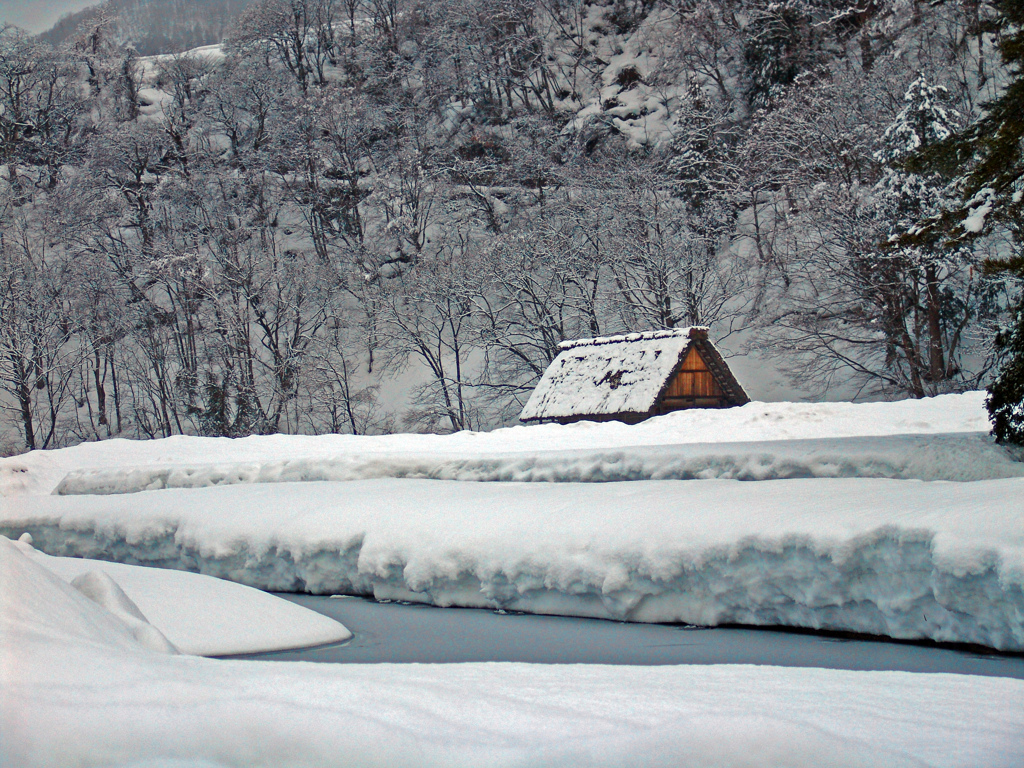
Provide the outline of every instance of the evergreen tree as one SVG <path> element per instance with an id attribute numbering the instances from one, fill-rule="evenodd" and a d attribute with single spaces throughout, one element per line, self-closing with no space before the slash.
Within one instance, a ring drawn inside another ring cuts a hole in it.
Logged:
<path id="1" fill-rule="evenodd" d="M 1017 252 L 1009 258 L 987 262 L 986 271 L 990 274 L 1024 279 L 1024 256 L 1020 250 L 1024 244 L 1024 5 L 1018 0 L 999 0 L 997 5 L 1000 15 L 997 23 L 1004 33 L 999 49 L 1010 74 L 1009 84 L 1001 96 L 986 105 L 986 114 L 965 131 L 920 154 L 914 163 L 961 173 L 965 203 L 952 217 L 948 214 L 921 228 L 925 234 L 936 223 L 944 224 L 953 239 L 969 238 L 990 230 L 996 224 L 1006 227 L 1013 235 Z M 989 387 L 987 406 L 993 422 L 993 432 L 999 441 L 1024 444 L 1024 296 L 1018 295 L 1011 322 L 997 337 L 997 346 L 1005 355 L 997 380 Z"/>
<path id="2" fill-rule="evenodd" d="M 964 297 L 978 290 L 965 275 L 970 275 L 971 251 L 961 245 L 922 240 L 912 243 L 902 242 L 920 219 L 936 216 L 956 205 L 946 180 L 936 172 L 915 173 L 902 167 L 907 158 L 955 135 L 960 115 L 945 106 L 948 96 L 945 87 L 930 84 L 922 74 L 909 85 L 904 97 L 905 105 L 887 129 L 875 158 L 888 167 L 875 190 L 873 215 L 884 222 L 889 235 L 885 252 L 869 254 L 861 268 L 866 272 L 864 279 L 872 294 L 883 294 L 886 306 L 899 307 L 898 314 L 914 316 L 891 319 L 899 329 L 893 336 L 912 337 L 914 328 L 922 328 L 920 350 L 910 365 L 911 390 L 917 397 L 956 388 L 952 381 L 960 371 L 957 362 L 962 329 L 972 309 Z"/>
<path id="3" fill-rule="evenodd" d="M 758 3 L 752 10 L 744 47 L 744 54 L 749 76 L 748 98 L 751 105 L 758 108 L 767 107 L 784 88 L 792 84 L 811 58 L 811 15 L 808 3 L 803 0 L 784 0 L 780 2 Z"/>

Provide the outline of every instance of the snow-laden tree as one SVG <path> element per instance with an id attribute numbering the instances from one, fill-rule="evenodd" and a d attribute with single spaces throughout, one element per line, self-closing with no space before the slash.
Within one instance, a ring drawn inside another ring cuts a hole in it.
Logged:
<path id="1" fill-rule="evenodd" d="M 985 113 L 963 131 L 932 147 L 924 147 L 912 160 L 919 167 L 938 169 L 955 176 L 963 191 L 963 202 L 940 215 L 924 216 L 913 234 L 918 238 L 947 236 L 955 244 L 974 239 L 1000 229 L 1008 230 L 1013 238 L 1013 254 L 986 262 L 987 272 L 1020 285 L 1024 277 L 1024 258 L 1020 253 L 1024 238 L 1024 7 L 1015 0 L 1001 0 L 996 3 L 1000 15 L 996 25 L 1003 35 L 999 45 L 1003 61 L 1008 70 L 1008 84 L 998 97 L 984 105 Z M 1018 293 L 1010 321 L 997 334 L 996 342 L 1003 354 L 1002 366 L 996 379 L 990 386 L 987 404 L 994 426 L 993 431 L 998 440 L 1024 444 L 1024 298 Z"/>
<path id="2" fill-rule="evenodd" d="M 10 194 L 0 195 L 0 411 L 10 414 L 22 433 L 24 447 L 29 450 L 56 447 L 69 438 L 69 420 L 73 425 L 74 381 L 83 352 L 74 339 L 76 331 L 72 307 L 75 299 L 76 277 L 73 263 L 61 249 L 50 249 L 41 233 L 48 223 L 45 216 L 26 206 L 14 206 Z"/>
<path id="3" fill-rule="evenodd" d="M 811 40 L 812 22 L 810 4 L 805 0 L 785 0 L 779 2 L 754 3 L 745 30 L 744 56 L 746 61 L 749 81 L 747 97 L 754 107 L 766 107 L 791 84 L 805 67 L 812 50 Z"/>
<path id="4" fill-rule="evenodd" d="M 81 149 L 84 105 L 77 88 L 73 63 L 50 47 L 35 41 L 18 29 L 5 25 L 0 30 L 0 165 L 8 182 L 18 189 L 25 182 L 35 183 L 41 179 L 50 187 L 56 184 L 60 166 L 77 160 L 76 155 Z M 27 179 L 20 177 L 23 172 L 29 175 Z"/>
<path id="5" fill-rule="evenodd" d="M 406 425 L 429 431 L 447 428 L 456 431 L 473 428 L 479 424 L 471 396 L 475 377 L 471 361 L 475 345 L 474 317 L 476 297 L 486 290 L 480 271 L 475 268 L 475 246 L 471 239 L 460 233 L 448 238 L 429 254 L 424 254 L 413 266 L 377 284 L 381 295 L 379 332 L 386 365 L 394 372 L 401 372 L 413 361 L 425 367 L 429 374 L 427 381 L 414 387 L 412 408 L 405 417 Z"/>
<path id="6" fill-rule="evenodd" d="M 832 78 L 777 107 L 755 131 L 769 130 L 778 150 L 768 170 L 763 172 L 751 235 L 757 260 L 767 278 L 760 306 L 764 338 L 772 339 L 772 352 L 785 355 L 795 375 L 826 388 L 840 376 L 868 392 L 919 397 L 976 386 L 985 370 L 988 346 L 979 338 L 980 322 L 989 320 L 998 307 L 989 282 L 981 278 L 977 257 L 970 248 L 945 248 L 941 242 L 904 243 L 903 237 L 925 213 L 946 210 L 956 198 L 939 175 L 914 173 L 902 167 L 905 159 L 921 148 L 935 143 L 957 130 L 958 115 L 945 105 L 945 90 L 918 76 L 908 85 L 896 114 L 883 124 L 877 111 L 878 97 L 869 90 L 883 73 L 874 70 L 868 78 L 860 74 L 860 90 L 845 95 L 844 80 Z"/>
<path id="7" fill-rule="evenodd" d="M 989 287 L 974 278 L 976 259 L 969 247 L 946 247 L 937 240 L 907 244 L 899 242 L 923 218 L 940 215 L 955 204 L 955 193 L 938 173 L 916 173 L 902 169 L 902 164 L 911 156 L 949 138 L 959 127 L 961 116 L 946 106 L 947 89 L 930 83 L 920 75 L 909 86 L 904 97 L 905 105 L 885 133 L 875 158 L 886 165 L 881 181 L 876 185 L 872 213 L 888 225 L 888 241 L 895 245 L 874 255 L 868 268 L 869 277 L 875 265 L 885 265 L 879 272 L 890 275 L 878 283 L 879 288 L 887 286 L 893 296 L 886 302 L 900 314 L 886 322 L 896 355 L 902 356 L 911 393 L 918 397 L 956 387 L 962 367 L 958 364 L 965 327 L 975 318 L 980 296 Z"/>
<path id="8" fill-rule="evenodd" d="M 608 266 L 614 281 L 614 291 L 609 300 L 615 306 L 625 328 L 634 331 L 714 324 L 724 319 L 726 307 L 740 291 L 738 275 L 726 253 L 735 212 L 729 200 L 723 196 L 697 194 L 691 186 L 685 196 L 678 196 L 680 179 L 648 168 L 627 168 L 613 177 L 620 189 L 605 190 L 614 219 L 609 238 Z"/>
<path id="9" fill-rule="evenodd" d="M 258 0 L 243 12 L 227 41 L 229 50 L 262 56 L 268 64 L 272 61 L 284 67 L 292 74 L 301 90 L 305 93 L 311 81 L 319 85 L 326 84 L 326 67 L 334 62 L 336 53 L 335 24 L 341 21 L 336 0 Z"/>

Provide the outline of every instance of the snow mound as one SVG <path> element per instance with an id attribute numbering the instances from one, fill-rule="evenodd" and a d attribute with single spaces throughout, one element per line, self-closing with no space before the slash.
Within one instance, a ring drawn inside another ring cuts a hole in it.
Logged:
<path id="1" fill-rule="evenodd" d="M 29 530 L 44 551 L 199 571 L 273 591 L 358 594 L 452 606 L 483 607 L 633 621 L 794 626 L 977 644 L 1024 651 L 1024 535 L 1017 502 L 1024 487 L 1019 479 L 955 483 L 878 480 L 814 479 L 757 484 L 728 481 L 646 481 L 599 484 L 521 484 L 394 480 L 232 486 L 142 493 L 129 496 L 30 497 L 0 518 L 0 532 L 16 535 Z"/>
<path id="2" fill-rule="evenodd" d="M 675 479 L 716 479 L 767 480 L 822 477 L 849 477 L 965 481 L 1024 476 L 1024 463 L 1015 461 L 987 436 L 971 433 L 960 435 L 872 437 L 743 443 L 682 444 L 621 450 L 577 451 L 451 456 L 433 454 L 366 456 L 354 455 L 331 459 L 304 458 L 230 464 L 128 467 L 74 470 L 54 489 L 58 495 L 106 495 L 172 488 L 190 488 L 249 483 L 335 481 L 392 478 L 520 482 L 604 482 Z"/>
<path id="3" fill-rule="evenodd" d="M 109 575 L 100 570 L 92 570 L 81 574 L 72 581 L 71 585 L 88 598 L 106 609 L 124 623 L 135 638 L 141 645 L 151 650 L 164 653 L 177 653 L 178 651 L 157 628 L 151 625 L 139 609 Z"/>
<path id="4" fill-rule="evenodd" d="M 51 557 L 30 549 L 24 550 L 38 563 L 71 584 L 88 597 L 109 610 L 130 626 L 141 619 L 171 645 L 183 653 L 206 656 L 219 656 L 291 649 L 346 641 L 353 636 L 344 625 L 330 618 L 259 590 L 231 582 L 194 573 L 78 558 Z"/>
<path id="5" fill-rule="evenodd" d="M 0 680 L 6 683 L 13 667 L 19 659 L 21 648 L 11 642 L 15 628 L 36 637 L 103 645 L 130 650 L 149 650 L 141 643 L 132 629 L 116 616 L 37 563 L 25 553 L 25 547 L 0 536 L 0 611 Z M 2 709 L 4 696 L 0 696 L 0 707 Z M 0 759 L 0 764 L 11 765 Z M 0 751 L 4 741 L 0 738 Z"/>
<path id="6" fill-rule="evenodd" d="M 984 405 L 984 391 L 883 403 L 750 403 L 739 408 L 680 411 L 637 424 L 581 422 L 570 425 L 549 424 L 501 429 L 486 433 L 462 432 L 450 435 L 322 436 L 254 436 L 241 439 L 178 437 L 147 441 L 113 439 L 52 451 L 38 451 L 0 460 L 0 505 L 3 497 L 51 493 L 69 473 L 89 469 L 106 470 L 116 466 L 163 468 L 268 463 L 299 460 L 319 461 L 401 455 L 458 457 L 550 451 L 615 450 L 644 446 L 826 439 L 849 437 L 976 432 L 987 433 L 990 427 Z"/>
<path id="7" fill-rule="evenodd" d="M 216 660 L 154 653 L 140 646 L 112 616 L 5 541 L 0 540 L 0 681 L 0 764 L 22 768 L 62 768 L 66 766 L 249 766 L 316 765 L 403 768 L 407 766 L 638 766 L 714 765 L 723 768 L 846 768 L 863 767 L 1012 768 L 1024 752 L 1024 681 L 990 677 L 724 665 L 663 667 L 503 664 L 404 665 L 325 665 Z"/>

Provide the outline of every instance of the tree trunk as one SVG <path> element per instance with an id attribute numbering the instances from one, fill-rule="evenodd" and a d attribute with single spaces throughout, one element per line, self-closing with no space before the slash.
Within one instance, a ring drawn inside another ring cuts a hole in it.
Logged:
<path id="1" fill-rule="evenodd" d="M 925 269 L 928 302 L 927 307 L 927 317 L 929 341 L 929 377 L 933 384 L 945 379 L 945 370 L 941 322 L 941 303 L 940 288 L 935 265 L 927 265 Z"/>
<path id="2" fill-rule="evenodd" d="M 17 376 L 17 384 L 16 389 L 21 415 L 26 447 L 30 450 L 36 450 L 36 442 L 33 415 L 32 410 L 31 385 L 28 380 L 28 373 L 25 369 L 23 362 L 12 352 L 11 357 Z"/>

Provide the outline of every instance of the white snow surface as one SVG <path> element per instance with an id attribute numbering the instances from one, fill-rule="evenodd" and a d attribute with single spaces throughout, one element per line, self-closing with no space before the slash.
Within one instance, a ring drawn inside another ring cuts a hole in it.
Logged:
<path id="1" fill-rule="evenodd" d="M 254 436 L 241 439 L 182 437 L 145 441 L 115 439 L 0 459 L 0 500 L 0 505 L 15 504 L 18 496 L 52 493 L 68 474 L 99 470 L 99 478 L 77 485 L 77 492 L 113 492 L 136 489 L 145 477 L 137 473 L 153 471 L 151 483 L 166 484 L 169 472 L 210 474 L 194 484 L 230 481 L 216 476 L 219 472 L 257 477 L 262 473 L 296 479 L 308 469 L 308 479 L 345 479 L 349 477 L 414 476 L 483 479 L 588 479 L 586 463 L 602 452 L 657 446 L 646 454 L 647 470 L 634 475 L 607 474 L 607 479 L 686 477 L 687 465 L 666 475 L 657 474 L 677 459 L 733 450 L 706 444 L 766 442 L 772 446 L 736 448 L 744 456 L 770 456 L 757 464 L 770 466 L 772 453 L 785 462 L 804 449 L 799 446 L 784 447 L 780 441 L 975 432 L 975 442 L 955 462 L 943 461 L 944 473 L 923 475 L 898 469 L 872 476 L 966 479 L 1011 475 L 1002 450 L 983 445 L 990 427 L 984 407 L 984 391 L 922 399 L 880 403 L 750 403 L 738 408 L 679 411 L 636 424 L 581 422 L 570 425 L 549 424 L 445 435 L 327 436 Z M 733 462 L 725 462 L 721 469 L 696 468 L 701 477 L 740 477 L 744 471 Z M 869 450 L 882 449 L 884 464 L 921 448 L 898 447 L 894 450 L 881 441 Z M 803 447 L 828 451 L 821 464 L 842 460 L 842 445 L 821 443 Z M 828 475 L 829 469 L 787 472 L 783 466 L 781 473 L 763 472 L 761 478 Z M 870 470 L 864 441 L 846 446 L 861 458 L 854 476 Z M 447 460 L 479 462 L 454 474 Z M 540 466 L 520 475 L 512 457 Z M 556 451 L 569 453 L 529 459 L 530 455 Z M 430 467 L 407 469 L 427 457 Z M 504 462 L 500 465 L 483 466 L 492 458 Z M 667 447 L 704 444 L 701 449 Z M 1003 465 L 988 475 L 986 465 Z M 590 479 L 606 479 L 595 469 Z M 947 442 L 952 452 L 962 450 Z M 801 462 L 815 463 L 805 455 Z"/>
<path id="2" fill-rule="evenodd" d="M 489 454 L 342 454 L 336 458 L 303 458 L 227 463 L 205 463 L 71 470 L 53 492 L 62 495 L 116 494 L 168 488 L 188 488 L 247 483 L 328 481 L 393 478 L 526 482 L 603 482 L 660 479 L 718 479 L 767 480 L 809 477 L 856 477 L 931 480 L 970 481 L 1024 476 L 1024 463 L 1016 460 L 988 436 L 974 432 L 951 435 L 905 435 L 739 443 L 702 443 L 581 451 L 554 451 Z"/>
<path id="3" fill-rule="evenodd" d="M 848 671 L 734 665 L 658 667 L 504 664 L 406 665 L 338 665 L 214 660 L 153 652 L 138 643 L 115 618 L 5 540 L 0 544 L 0 765 L 30 768 L 154 765 L 183 767 L 378 766 L 581 766 L 856 767 L 1012 768 L 1024 753 L 1024 681 L 962 675 Z"/>
<path id="4" fill-rule="evenodd" d="M 164 650 L 206 656 L 254 653 L 312 646 L 345 641 L 352 636 L 346 627 L 330 618 L 254 588 L 195 573 L 86 559 L 48 556 L 21 542 L 14 542 L 33 561 L 71 584 L 88 597 L 107 609 L 127 625 L 137 639 L 147 638 L 148 648 L 160 648 L 160 638 L 172 645 Z M 161 638 L 153 637 L 153 629 Z"/>
<path id="5" fill-rule="evenodd" d="M 136 640 L 149 649 L 166 653 L 177 653 L 178 649 L 168 640 L 165 635 L 150 623 L 138 607 L 109 575 L 100 570 L 92 570 L 83 573 L 71 581 L 71 585 L 88 598 L 110 612 L 127 626 Z"/>
<path id="6" fill-rule="evenodd" d="M 1020 518 L 1021 478 L 960 483 L 870 479 L 808 479 L 753 483 L 734 481 L 642 481 L 598 484 L 490 483 L 384 479 L 367 481 L 242 485 L 154 491 L 118 496 L 23 496 L 0 515 L 0 533 L 15 537 L 27 530 L 45 552 L 199 571 L 269 590 L 358 594 L 452 606 L 485 607 L 635 621 L 794 626 L 979 644 L 1001 649 L 1024 650 L 1024 529 Z"/>

